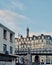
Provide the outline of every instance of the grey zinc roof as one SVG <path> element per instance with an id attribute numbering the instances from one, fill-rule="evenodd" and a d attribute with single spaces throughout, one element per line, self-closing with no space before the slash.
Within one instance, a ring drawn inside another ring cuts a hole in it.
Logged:
<path id="1" fill-rule="evenodd" d="M 2 24 L 0 22 L 0 27 L 1 27 L 6 30 L 7 30 L 12 33 L 15 34 L 13 31 L 6 27 Z"/>

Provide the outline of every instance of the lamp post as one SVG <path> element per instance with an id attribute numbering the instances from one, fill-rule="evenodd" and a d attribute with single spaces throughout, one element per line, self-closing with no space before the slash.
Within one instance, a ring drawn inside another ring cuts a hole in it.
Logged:
<path id="1" fill-rule="evenodd" d="M 18 55 L 20 50 L 19 49 L 19 43 L 21 39 L 22 35 L 18 33 Z M 19 62 L 19 56 L 18 58 L 18 64 Z"/>
<path id="2" fill-rule="evenodd" d="M 18 54 L 19 52 L 19 43 L 21 38 L 19 38 L 23 36 L 22 35 L 18 33 Z"/>
<path id="3" fill-rule="evenodd" d="M 19 33 L 18 35 L 18 55 L 19 53 Z M 18 65 L 19 63 L 19 56 L 18 58 Z"/>
<path id="4" fill-rule="evenodd" d="M 28 36 L 27 41 L 27 47 L 28 51 L 27 55 L 29 63 L 28 61 L 28 65 L 32 65 L 32 57 L 30 49 L 31 51 L 31 42 Z"/>
<path id="5" fill-rule="evenodd" d="M 19 37 L 21 36 L 18 32 L 18 55 L 19 53 L 19 46 L 20 38 Z M 19 56 L 18 58 L 18 64 L 19 62 Z"/>
<path id="6" fill-rule="evenodd" d="M 32 65 L 32 56 L 30 52 L 30 48 L 28 48 L 28 54 L 27 54 L 29 62 L 28 61 L 28 65 Z"/>

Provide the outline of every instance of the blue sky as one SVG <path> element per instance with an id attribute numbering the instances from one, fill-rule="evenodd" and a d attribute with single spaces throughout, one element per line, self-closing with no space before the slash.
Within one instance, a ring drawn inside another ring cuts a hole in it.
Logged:
<path id="1" fill-rule="evenodd" d="M 38 33 L 38 34 L 41 33 L 45 33 L 43 34 L 47 33 L 52 34 L 52 0 L 0 0 L 0 23 L 1 23 L 7 27 L 12 30 L 16 33 L 16 37 L 18 34 L 19 33 L 23 35 L 27 34 L 26 33 L 26 29 L 28 25 L 29 28 L 31 33 L 33 34 Z"/>

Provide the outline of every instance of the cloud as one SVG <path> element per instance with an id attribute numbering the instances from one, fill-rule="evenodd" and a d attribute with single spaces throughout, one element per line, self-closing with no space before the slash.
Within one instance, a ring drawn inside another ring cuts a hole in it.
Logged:
<path id="1" fill-rule="evenodd" d="M 26 20 L 30 21 L 31 20 L 27 17 L 21 14 L 16 13 L 11 11 L 5 10 L 0 10 L 0 19 L 5 19 L 5 20 L 10 22 L 15 21 L 16 18 L 18 22 L 21 18 L 21 20 Z"/>
<path id="2" fill-rule="evenodd" d="M 22 3 L 18 1 L 11 1 L 12 5 L 16 7 L 21 10 L 24 10 L 25 9 L 25 5 Z"/>
<path id="3" fill-rule="evenodd" d="M 10 28 L 14 31 L 15 31 L 15 33 L 19 32 L 18 33 L 22 31 L 22 27 L 27 26 L 27 24 L 31 23 L 31 22 L 30 18 L 22 14 L 20 14 L 18 12 L 20 9 L 20 13 L 24 10 L 26 9 L 26 7 L 24 3 L 18 0 L 5 0 L 7 1 L 1 0 L 0 3 L 0 23 L 1 23 Z"/>
<path id="4" fill-rule="evenodd" d="M 19 34 L 19 31 L 22 31 L 20 26 L 19 23 L 20 22 L 20 23 L 24 23 L 25 21 L 25 23 L 29 22 L 31 20 L 29 18 L 21 14 L 20 14 L 6 10 L 0 10 L 0 23 L 1 23 L 13 30 L 16 34 L 16 36 L 18 32 Z M 52 37 L 52 32 L 48 32 L 44 31 L 46 32 L 42 31 L 44 32 L 34 32 L 32 33 L 31 31 L 30 36 L 34 35 L 38 36 L 37 35 L 45 34 L 43 35 L 51 35 Z M 20 20 L 21 20 L 22 21 L 20 21 Z M 24 20 L 24 21 L 23 22 L 23 20 Z M 26 22 L 26 21 L 27 21 L 28 22 Z M 25 35 L 24 34 L 24 36 L 25 36 Z"/>
<path id="5" fill-rule="evenodd" d="M 19 10 L 18 9 L 22 11 L 26 9 L 26 8 L 25 4 L 17 0 L 5 0 L 7 1 L 2 0 L 1 2 L 0 0 L 0 6 L 4 9 L 13 10 L 11 11 L 15 10 Z"/>
<path id="6" fill-rule="evenodd" d="M 8 10 L 0 10 L 0 23 L 4 24 L 6 26 L 12 29 L 13 31 L 15 31 L 16 33 L 19 32 L 21 29 L 20 25 L 21 23 L 26 22 L 27 23 L 30 20 L 28 19 L 29 18 L 21 14 L 19 14 L 14 12 L 8 11 Z M 26 21 L 27 21 L 27 22 Z"/>
<path id="7" fill-rule="evenodd" d="M 3 20 L 3 22 L 7 22 L 7 24 L 15 25 L 14 24 L 16 23 L 13 22 L 14 18 L 13 20 L 14 16 L 14 14 L 10 14 L 12 13 L 6 11 L 0 10 L 0 20 Z"/>

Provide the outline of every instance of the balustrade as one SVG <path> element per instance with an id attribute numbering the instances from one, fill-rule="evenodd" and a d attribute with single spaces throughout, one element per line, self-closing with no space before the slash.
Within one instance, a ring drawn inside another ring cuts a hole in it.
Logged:
<path id="1" fill-rule="evenodd" d="M 32 53 L 52 53 L 52 49 L 43 48 L 45 49 L 38 48 L 40 49 L 30 49 L 30 52 L 30 53 L 34 54 Z M 17 54 L 19 53 L 22 54 L 20 53 L 24 54 L 22 53 L 28 53 L 29 51 L 28 49 L 21 49 L 18 51 L 17 49 Z"/>

